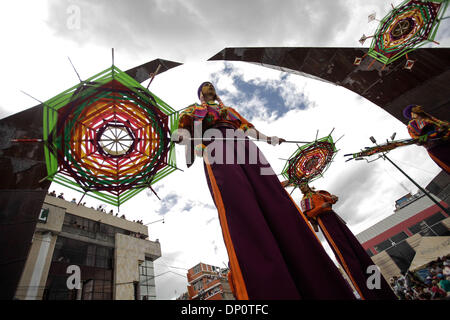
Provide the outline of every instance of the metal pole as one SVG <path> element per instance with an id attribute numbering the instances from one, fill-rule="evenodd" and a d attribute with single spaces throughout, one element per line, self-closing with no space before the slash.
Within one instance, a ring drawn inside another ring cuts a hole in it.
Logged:
<path id="1" fill-rule="evenodd" d="M 427 196 L 440 208 L 446 213 L 449 213 L 448 209 L 447 209 L 444 207 L 429 194 L 430 193 L 420 186 L 410 177 L 399 167 L 390 159 L 384 154 L 383 153 L 383 157 L 389 161 L 392 164 L 403 174 L 417 187 Z"/>

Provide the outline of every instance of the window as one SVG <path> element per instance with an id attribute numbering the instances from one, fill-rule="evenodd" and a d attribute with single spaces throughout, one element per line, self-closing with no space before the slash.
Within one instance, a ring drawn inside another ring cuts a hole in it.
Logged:
<path id="1" fill-rule="evenodd" d="M 430 226 L 434 225 L 435 224 L 444 219 L 445 219 L 445 216 L 443 214 L 439 212 L 425 219 L 425 222 Z"/>
<path id="2" fill-rule="evenodd" d="M 81 270 L 82 292 L 82 299 L 92 300 L 93 299 L 112 299 L 113 272 L 112 262 L 114 252 L 113 248 L 105 247 L 80 241 L 62 237 L 58 237 L 56 243 L 47 281 L 46 299 L 57 300 L 64 300 L 76 298 L 76 291 L 72 292 L 67 289 L 66 282 L 69 275 L 65 272 L 70 264 L 75 264 L 79 266 Z"/>
<path id="3" fill-rule="evenodd" d="M 435 214 L 412 226 L 408 228 L 413 234 L 419 233 L 423 236 L 435 236 L 437 235 L 442 236 L 446 234 L 446 227 L 438 222 L 446 218 L 442 213 L 439 212 Z"/>
<path id="4" fill-rule="evenodd" d="M 411 263 L 415 255 L 415 252 L 411 247 L 406 241 L 402 241 L 402 242 L 391 248 L 387 250 L 386 251 L 388 255 L 392 258 L 395 263 L 399 268 L 402 272 L 404 272 L 408 270 Z"/>
<path id="5" fill-rule="evenodd" d="M 194 289 L 197 291 L 201 290 L 202 288 L 203 290 L 203 282 L 200 280 L 196 282 L 193 285 Z"/>
<path id="6" fill-rule="evenodd" d="M 370 249 L 367 249 L 366 252 L 369 256 L 370 257 L 372 257 L 374 255 Z"/>
<path id="7" fill-rule="evenodd" d="M 399 233 L 376 245 L 374 247 L 378 253 L 379 253 L 392 247 L 399 243 L 408 238 L 408 235 L 404 232 L 403 231 Z"/>
<path id="8" fill-rule="evenodd" d="M 68 290 L 66 282 L 67 280 L 67 276 L 58 275 L 51 278 L 51 282 L 47 281 L 47 285 L 46 292 L 45 296 L 43 298 L 50 300 L 72 300 L 76 298 L 76 293 L 72 290 Z"/>
<path id="9" fill-rule="evenodd" d="M 139 272 L 140 300 L 156 299 L 155 279 L 153 263 L 152 259 L 147 258 L 139 267 Z"/>
<path id="10" fill-rule="evenodd" d="M 116 233 L 126 234 L 128 231 L 118 228 L 92 220 L 70 214 L 67 213 L 64 218 L 64 221 L 62 230 L 69 233 L 91 238 L 107 242 L 114 242 L 114 238 Z"/>
<path id="11" fill-rule="evenodd" d="M 196 265 L 193 269 L 193 273 L 194 275 L 200 272 L 201 272 L 201 264 Z"/>
<path id="12" fill-rule="evenodd" d="M 388 239 L 374 246 L 377 252 L 381 252 L 391 247 L 392 247 L 392 242 Z"/>
<path id="13" fill-rule="evenodd" d="M 438 223 L 434 225 L 431 228 L 436 235 L 439 236 L 450 236 L 450 232 L 448 228 L 442 223 Z"/>
<path id="14" fill-rule="evenodd" d="M 422 221 L 408 228 L 409 229 L 411 233 L 415 234 L 425 230 L 429 228 L 428 227 L 425 221 Z"/>
<path id="15" fill-rule="evenodd" d="M 408 238 L 408 236 L 405 232 L 401 232 L 395 235 L 390 238 L 394 243 L 398 243 L 407 238 Z"/>
<path id="16" fill-rule="evenodd" d="M 428 228 L 426 228 L 422 231 L 420 233 L 421 236 L 426 237 L 431 237 L 436 236 L 436 235 L 432 228 L 426 227 Z"/>

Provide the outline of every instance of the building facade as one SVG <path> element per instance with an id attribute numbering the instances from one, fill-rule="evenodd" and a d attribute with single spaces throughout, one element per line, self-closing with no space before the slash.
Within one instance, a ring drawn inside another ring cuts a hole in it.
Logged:
<path id="1" fill-rule="evenodd" d="M 187 276 L 188 280 L 188 300 L 233 300 L 235 299 L 232 293 L 228 280 L 228 269 L 222 269 L 218 267 L 209 265 L 200 262 L 199 264 L 188 270 Z"/>
<path id="2" fill-rule="evenodd" d="M 412 195 L 409 194 L 396 201 L 396 207 L 394 213 L 367 229 L 357 235 L 356 236 L 366 251 L 375 263 L 379 266 L 384 278 L 389 279 L 394 276 L 399 276 L 408 270 L 413 259 L 416 253 L 416 249 L 420 244 L 422 237 L 450 236 L 450 218 L 448 212 L 445 212 L 420 191 L 416 194 Z M 436 196 L 432 195 L 440 204 L 448 209 L 448 205 Z"/>
<path id="3" fill-rule="evenodd" d="M 48 195 L 45 199 L 34 234 L 30 251 L 14 298 L 22 300 L 138 300 L 156 299 L 153 262 L 162 255 L 159 242 L 148 241 L 148 228 L 143 225 L 100 211 Z"/>

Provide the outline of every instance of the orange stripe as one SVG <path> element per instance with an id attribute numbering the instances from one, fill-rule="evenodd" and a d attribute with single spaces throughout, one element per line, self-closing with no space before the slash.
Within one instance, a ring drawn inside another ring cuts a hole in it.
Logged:
<path id="1" fill-rule="evenodd" d="M 355 288 L 358 292 L 362 300 L 366 300 L 365 299 L 359 287 L 356 282 L 353 278 L 351 273 L 343 257 L 343 256 L 337 246 L 328 232 L 319 216 L 318 218 L 317 216 L 317 220 L 322 230 L 322 231 L 331 244 L 335 250 L 336 254 L 339 256 L 341 263 L 350 279 L 352 282 Z"/>
<path id="2" fill-rule="evenodd" d="M 227 222 L 225 209 L 220 191 L 217 185 L 216 180 L 206 156 L 204 156 L 205 163 L 206 165 L 209 178 L 213 191 L 215 201 L 218 211 L 224 239 L 230 261 L 230 265 L 236 293 L 236 298 L 239 300 L 249 300 L 248 294 L 236 254 L 231 238 Z M 207 152 L 203 153 L 206 154 Z"/>
<path id="3" fill-rule="evenodd" d="M 305 216 L 301 210 L 297 205 L 290 195 L 287 191 L 288 190 L 285 190 L 287 194 L 297 209 L 300 215 L 304 220 L 306 224 L 314 235 L 318 242 L 322 245 L 319 239 L 314 230 L 310 224 L 308 220 Z"/>
<path id="4" fill-rule="evenodd" d="M 450 167 L 448 166 L 439 159 L 431 154 L 432 153 L 428 153 L 431 158 L 443 168 L 446 172 L 450 174 Z"/>

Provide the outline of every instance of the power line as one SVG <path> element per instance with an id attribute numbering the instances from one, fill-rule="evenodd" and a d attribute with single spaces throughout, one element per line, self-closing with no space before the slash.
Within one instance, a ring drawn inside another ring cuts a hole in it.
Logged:
<path id="1" fill-rule="evenodd" d="M 189 269 L 178 267 L 173 266 L 169 266 L 164 260 L 161 256 L 159 261 L 155 261 L 155 263 L 160 262 L 160 261 L 166 266 L 170 268 L 178 269 L 183 270 L 187 270 L 185 271 L 189 270 Z"/>
<path id="2" fill-rule="evenodd" d="M 188 278 L 185 276 L 180 274 L 169 270 L 160 274 L 156 275 L 153 276 L 138 282 L 140 284 L 145 281 L 149 281 L 150 280 L 166 274 L 169 273 L 171 273 L 180 276 L 184 278 Z M 16 288 L 21 288 L 22 291 L 23 289 L 24 288 L 47 288 L 50 286 L 19 286 Z M 112 284 L 115 286 L 129 284 L 133 284 L 137 281 L 129 281 L 131 282 L 127 282 Z M 104 279 L 91 279 L 94 280 L 100 280 L 104 281 Z"/>

